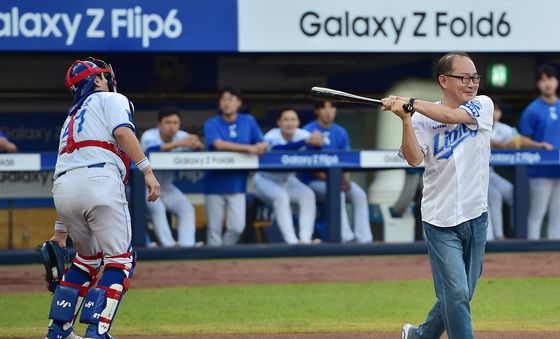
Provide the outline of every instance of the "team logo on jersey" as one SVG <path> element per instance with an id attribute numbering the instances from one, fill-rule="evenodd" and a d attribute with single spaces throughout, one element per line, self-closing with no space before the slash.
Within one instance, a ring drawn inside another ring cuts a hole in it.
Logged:
<path id="1" fill-rule="evenodd" d="M 555 106 L 551 106 L 549 109 L 550 117 L 553 121 L 558 120 L 558 116 L 557 109 Z"/>
<path id="2" fill-rule="evenodd" d="M 477 135 L 477 130 L 472 130 L 468 128 L 465 124 L 460 124 L 455 128 L 451 130 L 441 131 L 434 135 L 433 139 L 434 151 L 434 156 L 437 160 L 449 158 L 452 155 L 455 148 L 469 137 L 473 137 Z"/>
<path id="3" fill-rule="evenodd" d="M 237 138 L 237 125 L 235 124 L 231 124 L 233 125 L 229 125 L 229 134 L 230 138 Z"/>
<path id="4" fill-rule="evenodd" d="M 482 105 L 480 101 L 478 100 L 471 100 L 462 105 L 467 108 L 474 117 L 478 117 L 480 116 L 480 112 L 482 108 Z"/>

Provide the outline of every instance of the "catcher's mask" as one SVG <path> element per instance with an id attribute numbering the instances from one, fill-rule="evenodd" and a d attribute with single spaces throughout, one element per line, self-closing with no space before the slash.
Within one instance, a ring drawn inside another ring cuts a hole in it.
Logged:
<path id="1" fill-rule="evenodd" d="M 108 82 L 109 91 L 117 92 L 115 76 L 111 65 L 102 60 L 89 57 L 86 61 L 80 60 L 76 60 L 68 69 L 65 82 L 66 88 L 70 90 L 74 97 L 74 102 L 76 102 L 89 93 L 94 90 L 94 83 L 97 75 L 102 74 Z"/>

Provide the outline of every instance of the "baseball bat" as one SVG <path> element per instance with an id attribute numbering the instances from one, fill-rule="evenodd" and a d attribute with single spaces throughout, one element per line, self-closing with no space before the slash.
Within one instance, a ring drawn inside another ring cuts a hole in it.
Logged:
<path id="1" fill-rule="evenodd" d="M 356 95 L 333 89 L 321 87 L 312 87 L 310 91 L 310 96 L 315 99 L 324 100 L 335 102 L 350 103 L 354 103 L 374 105 L 382 105 L 381 100 Z"/>

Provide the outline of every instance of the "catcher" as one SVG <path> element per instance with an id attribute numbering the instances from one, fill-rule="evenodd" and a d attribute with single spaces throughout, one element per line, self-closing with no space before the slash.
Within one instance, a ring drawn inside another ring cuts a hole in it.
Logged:
<path id="1" fill-rule="evenodd" d="M 66 86 L 74 96 L 74 103 L 70 108 L 61 132 L 52 192 L 58 216 L 52 241 L 43 246 L 51 269 L 46 275 L 50 281 L 49 286 L 54 292 L 49 316 L 50 322 L 46 339 L 80 339 L 73 331 L 73 324 L 83 303 L 84 307 L 80 316 L 80 322 L 88 324 L 84 338 L 105 339 L 113 338 L 108 334 L 120 303 L 129 286 L 135 264 L 135 253 L 131 246 L 131 224 L 124 184 L 131 158 L 138 169 L 143 172 L 149 201 L 155 201 L 159 196 L 160 187 L 134 133 L 133 106 L 126 97 L 116 92 L 116 82 L 111 66 L 101 60 L 89 59 L 75 61 L 66 72 Z M 70 267 L 63 269 L 57 248 L 52 242 L 63 248 L 69 235 L 77 252 Z M 97 282 L 97 275 L 102 264 L 103 273 Z"/>

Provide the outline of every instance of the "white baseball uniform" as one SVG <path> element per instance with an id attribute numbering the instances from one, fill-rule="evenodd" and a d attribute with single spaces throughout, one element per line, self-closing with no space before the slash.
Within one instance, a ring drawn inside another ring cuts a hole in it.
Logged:
<path id="1" fill-rule="evenodd" d="M 492 129 L 493 105 L 491 98 L 481 95 L 459 107 L 477 119 L 475 124 L 443 124 L 435 121 L 421 114 L 413 114 L 412 121 L 417 139 L 424 155 L 425 171 L 423 179 L 424 189 L 421 209 L 423 221 L 432 225 L 440 227 L 452 227 L 481 216 L 487 209 L 489 175 L 490 133 Z M 458 146 L 464 143 L 463 148 Z"/>
<path id="2" fill-rule="evenodd" d="M 181 191 L 173 184 L 174 176 L 174 171 L 159 171 L 154 171 L 154 174 L 160 183 L 161 190 L 159 199 L 153 202 L 147 202 L 147 207 L 151 217 L 154 226 L 154 230 L 162 247 L 169 247 L 175 245 L 166 214 L 166 208 L 178 217 L 178 245 L 184 247 L 195 246 L 195 213 L 192 205 Z M 141 146 L 146 153 L 160 150 L 160 146 L 166 143 L 161 138 L 159 128 L 153 128 L 144 132 L 141 138 Z M 187 132 L 179 130 L 173 137 L 171 141 L 174 142 L 184 139 L 188 136 Z M 176 147 L 171 152 L 189 151 L 191 149 L 184 147 Z"/>
<path id="3" fill-rule="evenodd" d="M 255 176 L 253 180 L 255 188 L 255 195 L 266 203 L 273 206 L 277 223 L 285 241 L 290 244 L 298 243 L 298 238 L 295 233 L 290 205 L 292 203 L 297 204 L 299 212 L 299 240 L 303 243 L 310 243 L 314 227 L 316 212 L 316 205 L 315 196 L 312 190 L 298 179 L 295 172 L 258 172 Z M 283 136 L 279 128 L 274 128 L 265 134 L 264 138 L 269 144 L 269 150 L 273 150 L 279 146 L 285 149 L 299 150 L 305 147 L 305 141 L 312 133 L 298 128 L 295 132 L 292 140 L 286 140 Z"/>
<path id="4" fill-rule="evenodd" d="M 504 237 L 503 230 L 503 214 L 502 212 L 503 200 L 511 207 L 513 204 L 513 185 L 506 179 L 495 172 L 493 168 L 490 168 L 489 179 L 489 186 L 488 201 L 489 227 L 487 235 L 487 240 L 499 239 Z M 491 139 L 501 143 L 506 143 L 512 141 L 513 138 L 519 135 L 516 129 L 501 122 L 496 122 L 491 133 Z"/>
<path id="5" fill-rule="evenodd" d="M 63 153 L 58 156 L 54 177 L 53 195 L 56 208 L 61 220 L 68 228 L 68 233 L 80 255 L 94 256 L 101 252 L 105 254 L 105 263 L 130 263 L 130 257 L 113 257 L 129 252 L 131 243 L 131 223 L 123 180 L 126 173 L 125 165 L 119 156 L 109 150 L 98 147 L 84 147 L 75 150 L 71 153 Z M 127 126 L 134 130 L 128 98 L 120 94 L 111 92 L 95 92 L 86 98 L 74 117 L 73 135 L 74 141 L 93 140 L 103 141 L 116 145 L 118 144 L 113 134 L 116 128 Z M 70 115 L 64 123 L 60 136 L 59 153 L 67 146 Z"/>

